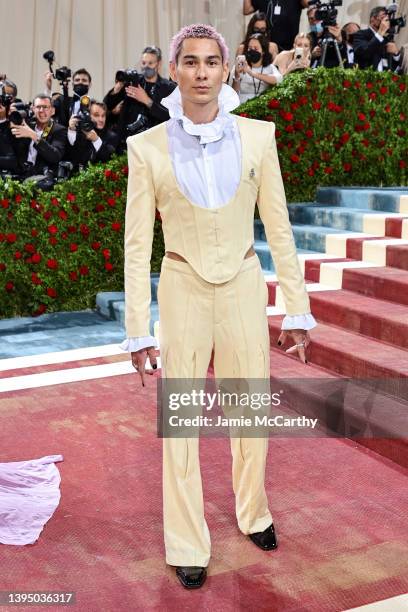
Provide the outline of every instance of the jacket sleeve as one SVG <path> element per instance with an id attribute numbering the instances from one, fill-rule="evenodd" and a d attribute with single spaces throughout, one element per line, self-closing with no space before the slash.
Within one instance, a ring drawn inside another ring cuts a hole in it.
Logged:
<path id="1" fill-rule="evenodd" d="M 143 135 L 127 138 L 128 150 L 128 162 L 129 168 L 125 225 L 125 324 L 127 337 L 150 336 L 150 306 L 151 298 L 150 275 L 150 262 L 152 249 L 155 215 L 155 195 L 151 171 L 142 153 Z"/>
<path id="2" fill-rule="evenodd" d="M 279 282 L 285 301 L 287 315 L 297 315 L 310 313 L 310 303 L 297 257 L 296 248 L 290 223 L 283 183 L 280 168 L 275 139 L 275 125 L 270 122 L 262 161 L 260 185 L 258 197 L 258 207 L 261 219 L 264 225 L 267 239 L 270 248 Z"/>
<path id="3" fill-rule="evenodd" d="M 57 164 L 61 161 L 63 157 L 65 152 L 65 148 L 67 140 L 67 131 L 64 127 L 55 132 L 54 136 L 50 142 L 44 139 L 40 139 L 34 146 L 41 155 L 47 162 Z"/>
<path id="4" fill-rule="evenodd" d="M 371 64 L 373 60 L 375 55 L 381 56 L 384 45 L 374 34 L 369 41 L 364 31 L 360 31 L 355 33 L 353 40 L 354 53 L 357 63 Z"/>

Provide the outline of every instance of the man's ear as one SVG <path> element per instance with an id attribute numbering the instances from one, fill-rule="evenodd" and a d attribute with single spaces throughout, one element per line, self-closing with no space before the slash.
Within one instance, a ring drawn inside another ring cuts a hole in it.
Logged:
<path id="1" fill-rule="evenodd" d="M 223 64 L 223 75 L 222 79 L 225 83 L 229 74 L 229 63 L 227 62 Z"/>
<path id="2" fill-rule="evenodd" d="M 175 82 L 177 82 L 176 68 L 176 64 L 172 62 L 170 62 L 169 65 L 169 75 L 171 79 Z"/>

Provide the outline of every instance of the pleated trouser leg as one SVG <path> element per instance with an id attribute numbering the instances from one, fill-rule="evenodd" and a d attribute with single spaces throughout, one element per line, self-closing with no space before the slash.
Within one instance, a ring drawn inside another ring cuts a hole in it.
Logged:
<path id="1" fill-rule="evenodd" d="M 208 283 L 198 276 L 187 263 L 164 258 L 162 266 L 158 292 L 160 324 L 160 347 L 163 377 L 181 379 L 205 379 L 213 347 L 216 378 L 269 378 L 269 335 L 266 315 L 267 289 L 258 258 L 254 256 L 244 260 L 240 271 L 232 280 L 222 284 Z M 169 565 L 208 566 L 211 546 L 209 530 L 205 518 L 199 458 L 199 438 L 163 438 L 163 507 L 166 560 Z M 246 534 L 262 531 L 272 522 L 264 487 L 264 480 L 267 445 L 267 438 L 231 438 L 231 449 L 233 460 L 233 487 L 236 498 L 236 512 L 239 528 Z"/>

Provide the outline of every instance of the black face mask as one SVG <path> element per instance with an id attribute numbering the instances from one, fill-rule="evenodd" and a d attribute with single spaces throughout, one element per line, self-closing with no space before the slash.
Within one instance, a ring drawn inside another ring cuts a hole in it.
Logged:
<path id="1" fill-rule="evenodd" d="M 261 60 L 262 54 L 258 51 L 254 49 L 248 49 L 246 56 L 248 63 L 253 64 L 257 63 Z"/>
<path id="2" fill-rule="evenodd" d="M 257 33 L 264 35 L 267 34 L 267 30 L 265 29 L 261 29 L 255 28 L 253 31 L 254 34 Z"/>
<path id="3" fill-rule="evenodd" d="M 73 90 L 76 95 L 80 97 L 87 94 L 89 90 L 89 86 L 84 84 L 77 84 L 73 86 Z"/>

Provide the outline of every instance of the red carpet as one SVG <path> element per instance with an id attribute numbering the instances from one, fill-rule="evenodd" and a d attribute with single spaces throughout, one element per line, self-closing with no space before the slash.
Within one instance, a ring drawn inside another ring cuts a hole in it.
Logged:
<path id="1" fill-rule="evenodd" d="M 164 564 L 161 517 L 161 441 L 155 436 L 155 380 L 149 377 L 147 387 L 142 390 L 135 374 L 0 394 L 1 462 L 61 453 L 65 459 L 59 466 L 62 477 L 62 501 L 36 545 L 24 547 L 1 546 L 1 590 L 76 590 L 76 608 L 82 612 L 150 610 L 211 610 L 227 612 L 242 610 L 333 612 L 407 592 L 406 554 L 408 541 L 408 495 L 407 470 L 353 442 L 333 439 L 289 440 L 274 438 L 270 443 L 267 477 L 267 489 L 279 539 L 278 551 L 263 553 L 237 530 L 230 476 L 231 466 L 228 440 L 204 440 L 202 444 L 202 467 L 207 517 L 212 536 L 213 552 L 207 584 L 199 591 L 187 592 L 176 581 L 173 570 Z"/>

